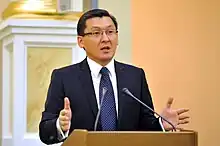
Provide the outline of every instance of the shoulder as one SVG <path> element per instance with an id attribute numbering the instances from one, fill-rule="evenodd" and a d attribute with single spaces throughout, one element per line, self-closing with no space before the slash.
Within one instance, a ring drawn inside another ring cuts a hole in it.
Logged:
<path id="1" fill-rule="evenodd" d="M 65 66 L 58 68 L 53 69 L 52 74 L 52 76 L 67 76 L 76 74 L 80 71 L 81 65 L 83 61 L 82 62 L 66 66 Z"/>
<path id="2" fill-rule="evenodd" d="M 129 64 L 116 61 L 115 62 L 116 72 L 120 72 L 119 71 L 125 75 L 123 76 L 131 77 L 136 79 L 140 78 L 145 80 L 146 76 L 145 78 L 146 75 L 144 70 L 142 69 L 144 68 L 139 67 Z"/>
<path id="3" fill-rule="evenodd" d="M 121 68 L 125 70 L 126 71 L 143 72 L 145 71 L 140 67 L 135 66 L 130 64 L 124 63 L 117 61 L 115 61 L 116 68 L 120 68 L 121 70 Z"/>
<path id="4" fill-rule="evenodd" d="M 63 73 L 67 73 L 71 71 L 73 71 L 79 69 L 79 63 L 71 65 L 70 65 L 58 68 L 54 69 L 55 72 Z"/>

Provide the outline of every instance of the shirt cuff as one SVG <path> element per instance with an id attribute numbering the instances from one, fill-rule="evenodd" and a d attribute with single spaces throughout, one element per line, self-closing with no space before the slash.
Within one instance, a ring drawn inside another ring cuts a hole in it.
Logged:
<path id="1" fill-rule="evenodd" d="M 60 126 L 59 121 L 59 117 L 56 122 L 56 126 L 58 135 L 58 140 L 61 141 L 68 137 L 69 131 L 69 129 L 67 132 L 63 132 Z"/>
<path id="2" fill-rule="evenodd" d="M 166 133 L 166 131 L 162 123 L 162 119 L 163 118 L 159 117 L 159 122 L 164 133 L 165 131 Z"/>

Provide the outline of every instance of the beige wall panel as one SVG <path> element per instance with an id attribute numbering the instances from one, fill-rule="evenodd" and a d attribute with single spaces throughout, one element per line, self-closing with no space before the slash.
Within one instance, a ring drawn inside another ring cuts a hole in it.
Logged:
<path id="1" fill-rule="evenodd" d="M 41 113 L 44 109 L 44 105 L 47 93 L 48 87 L 50 82 L 51 76 L 53 69 L 65 66 L 71 64 L 72 60 L 72 51 L 71 49 L 59 48 L 28 48 L 28 53 L 27 76 L 28 78 L 27 85 L 28 91 L 27 89 L 28 94 L 27 107 L 27 132 L 37 132 L 38 130 L 39 122 L 41 117 Z"/>
<path id="2" fill-rule="evenodd" d="M 152 0 L 132 0 L 132 48 L 133 62 L 145 69 L 148 81 L 156 108 L 159 112 L 164 107 L 168 97 L 175 97 L 174 107 L 186 107 L 190 108 L 191 123 L 184 128 L 193 129 L 199 132 L 199 146 L 216 146 L 220 145 L 220 142 L 218 141 L 220 128 L 220 113 L 219 115 L 220 107 L 219 105 L 220 101 L 220 85 L 220 48 L 220 0 L 181 0 L 183 1 L 170 0 L 166 1 L 162 0 L 150 1 Z"/>

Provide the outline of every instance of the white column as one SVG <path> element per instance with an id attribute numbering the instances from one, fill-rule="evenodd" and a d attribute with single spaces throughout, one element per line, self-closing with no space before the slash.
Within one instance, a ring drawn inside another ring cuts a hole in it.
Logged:
<path id="1" fill-rule="evenodd" d="M 25 111 L 26 113 L 25 109 L 26 105 L 25 104 L 26 102 L 24 101 L 26 96 L 25 81 L 26 76 L 25 67 L 26 62 L 25 61 L 26 56 L 25 53 L 24 43 L 20 38 L 16 37 L 15 36 L 13 47 L 14 45 L 13 56 L 13 98 L 14 96 L 13 105 L 13 114 L 13 125 L 12 129 L 13 133 L 13 146 L 20 145 L 22 145 L 23 140 L 26 127 L 24 126 L 26 126 Z"/>
<path id="2" fill-rule="evenodd" d="M 10 140 L 12 137 L 11 133 L 10 132 L 10 123 L 12 123 L 13 122 L 9 122 L 13 119 L 10 120 L 10 116 L 12 112 L 10 111 L 12 110 L 10 105 L 11 101 L 10 96 L 11 98 L 10 94 L 13 93 L 9 90 L 11 90 L 11 64 L 10 55 L 11 55 L 9 50 L 13 50 L 12 45 L 10 49 L 8 45 L 7 46 L 3 44 L 3 48 L 2 59 L 3 57 L 2 64 L 3 68 L 2 77 L 2 135 L 3 139 L 2 144 L 3 146 L 5 145 L 9 145 L 11 146 Z M 12 127 L 11 128 L 12 130 Z"/>

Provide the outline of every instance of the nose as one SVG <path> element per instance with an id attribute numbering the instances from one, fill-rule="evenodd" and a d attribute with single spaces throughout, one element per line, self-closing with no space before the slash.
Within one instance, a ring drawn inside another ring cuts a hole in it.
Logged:
<path id="1" fill-rule="evenodd" d="M 103 31 L 102 34 L 102 41 L 109 41 L 109 38 L 105 31 Z"/>

